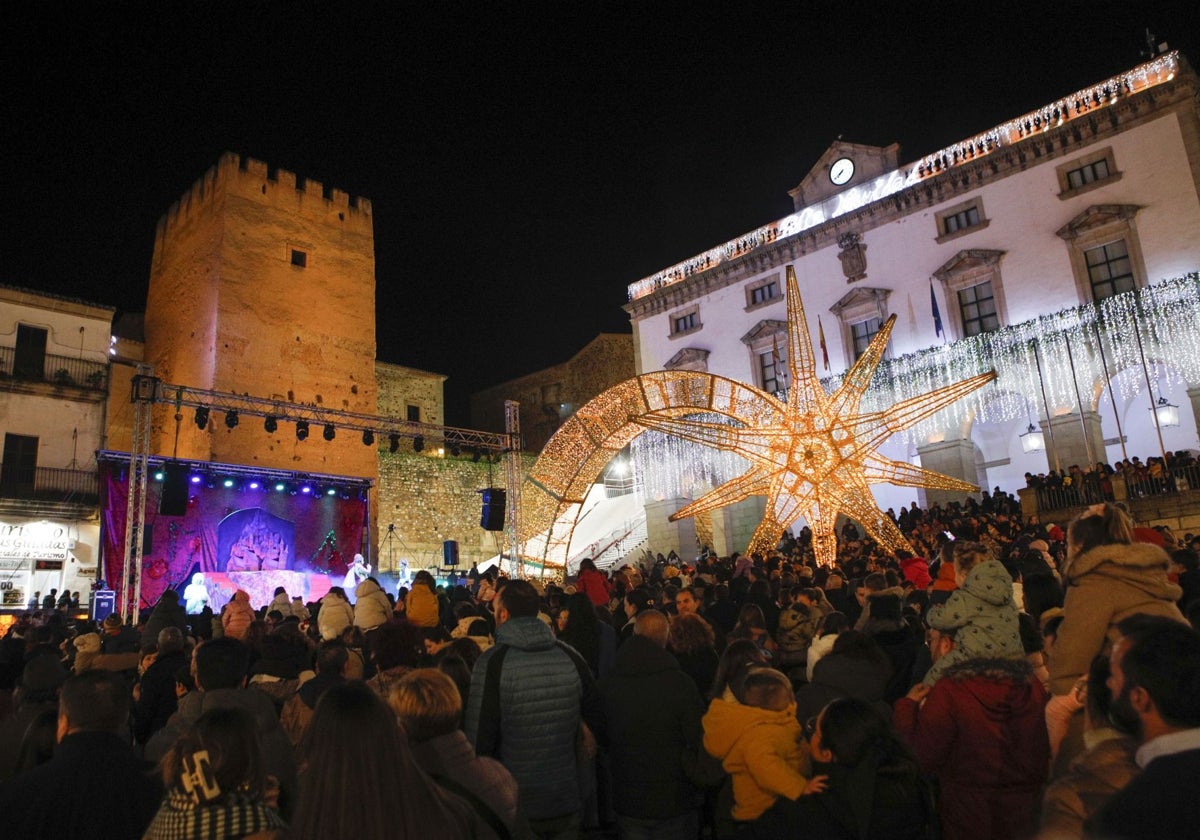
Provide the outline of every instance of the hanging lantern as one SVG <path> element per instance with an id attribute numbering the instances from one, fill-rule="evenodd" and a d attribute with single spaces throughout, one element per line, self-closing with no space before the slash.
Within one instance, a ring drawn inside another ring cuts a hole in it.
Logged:
<path id="1" fill-rule="evenodd" d="M 1023 452 L 1027 453 L 1040 452 L 1045 450 L 1045 444 L 1043 432 L 1039 430 L 1030 422 L 1026 431 L 1019 435 Z"/>
<path id="2" fill-rule="evenodd" d="M 1153 410 L 1155 412 L 1159 426 L 1164 427 L 1178 427 L 1180 423 L 1178 407 L 1170 402 L 1164 397 L 1160 396 Z"/>

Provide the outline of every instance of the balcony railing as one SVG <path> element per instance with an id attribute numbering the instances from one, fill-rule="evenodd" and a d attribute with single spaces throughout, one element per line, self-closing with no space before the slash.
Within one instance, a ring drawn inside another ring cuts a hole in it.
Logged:
<path id="1" fill-rule="evenodd" d="M 66 502 L 93 504 L 98 501 L 98 480 L 95 472 L 74 469 L 52 468 L 28 468 L 23 466 L 7 467 L 0 462 L 0 498 Z"/>
<path id="2" fill-rule="evenodd" d="M 1140 477 L 1135 475 L 1113 475 L 1103 485 L 1097 480 L 1087 478 L 1077 486 L 1043 487 L 1036 489 L 1037 508 L 1039 512 L 1062 511 L 1106 501 L 1119 501 L 1141 499 L 1156 496 L 1168 496 L 1200 491 L 1200 463 L 1184 466 L 1174 467 L 1156 476 L 1147 474 Z"/>
<path id="3" fill-rule="evenodd" d="M 107 363 L 46 354 L 31 360 L 22 358 L 19 363 L 13 347 L 0 347 L 0 378 L 28 382 L 41 382 L 103 391 L 107 386 Z"/>

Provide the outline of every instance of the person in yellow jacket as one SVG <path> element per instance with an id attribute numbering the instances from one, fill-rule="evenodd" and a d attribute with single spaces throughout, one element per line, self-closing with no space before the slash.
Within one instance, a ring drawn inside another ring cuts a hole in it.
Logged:
<path id="1" fill-rule="evenodd" d="M 439 625 L 440 609 L 438 597 L 435 588 L 435 582 L 431 574 L 425 570 L 420 570 L 414 577 L 412 587 L 406 598 L 406 616 L 408 621 L 415 626 L 423 628 L 432 628 Z"/>
<path id="2" fill-rule="evenodd" d="M 766 667 L 752 670 L 733 688 L 734 700 L 714 699 L 702 721 L 704 730 L 703 746 L 712 756 L 722 761 L 723 768 L 731 775 L 734 800 L 731 816 L 739 823 L 756 819 L 782 796 L 793 800 L 802 795 L 820 792 L 825 789 L 825 775 L 809 779 L 806 774 L 811 773 L 811 760 L 806 748 L 801 746 L 803 731 L 796 717 L 796 706 L 788 678 L 778 671 Z"/>

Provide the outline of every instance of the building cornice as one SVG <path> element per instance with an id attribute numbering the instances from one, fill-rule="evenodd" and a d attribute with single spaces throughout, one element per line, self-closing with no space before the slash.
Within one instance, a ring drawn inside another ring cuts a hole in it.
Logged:
<path id="1" fill-rule="evenodd" d="M 884 197 L 792 235 L 771 237 L 766 227 L 735 242 L 744 244 L 742 251 L 709 267 L 696 270 L 630 301 L 623 307 L 635 321 L 662 313 L 834 244 L 847 232 L 863 234 L 875 228 L 944 203 L 1042 163 L 1073 154 L 1135 126 L 1181 110 L 1197 111 L 1198 88 L 1196 75 L 1181 57 L 1176 56 L 1177 68 L 1171 80 L 1158 83 L 1052 127 L 1042 128 L 1009 145 L 1004 145 L 974 159 L 955 164 Z"/>

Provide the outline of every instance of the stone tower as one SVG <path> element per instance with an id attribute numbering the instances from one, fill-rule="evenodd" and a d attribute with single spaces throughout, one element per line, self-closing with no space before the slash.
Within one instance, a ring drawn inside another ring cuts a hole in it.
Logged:
<path id="1" fill-rule="evenodd" d="M 371 202 L 282 170 L 271 172 L 265 163 L 227 153 L 161 218 L 156 231 L 146 315 L 146 359 L 164 382 L 372 414 L 376 413 L 375 278 Z M 298 442 L 292 423 L 279 423 L 276 433 L 265 433 L 261 418 L 245 417 L 235 429 L 226 428 L 223 414 L 214 410 L 206 430 L 196 428 L 191 410 L 184 409 L 178 440 L 178 457 L 373 478 L 378 474 L 376 446 L 364 446 L 358 433 L 344 432 L 327 442 L 315 424 L 307 441 Z M 175 449 L 176 426 L 172 409 L 159 406 L 154 413 L 153 452 L 170 456 Z"/>

